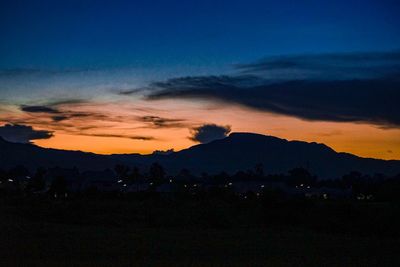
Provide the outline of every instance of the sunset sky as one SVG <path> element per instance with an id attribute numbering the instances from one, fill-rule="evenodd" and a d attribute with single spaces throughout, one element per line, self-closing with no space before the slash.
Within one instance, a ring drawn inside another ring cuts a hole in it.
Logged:
<path id="1" fill-rule="evenodd" d="M 104 154 L 119 153 L 150 153 L 155 150 L 182 149 L 226 135 L 230 132 L 253 132 L 294 140 L 325 143 L 337 151 L 353 153 L 358 156 L 400 160 L 400 2 L 395 0 L 367 1 L 209 1 L 10 1 L 0 1 L 0 136 L 12 142 L 30 142 L 45 147 L 87 151 Z"/>

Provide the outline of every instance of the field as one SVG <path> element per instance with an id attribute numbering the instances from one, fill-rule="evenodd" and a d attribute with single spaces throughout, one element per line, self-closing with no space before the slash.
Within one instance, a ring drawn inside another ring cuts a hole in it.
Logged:
<path id="1" fill-rule="evenodd" d="M 332 228 L 316 228 L 300 223 L 261 223 L 266 217 L 259 216 L 260 210 L 254 202 L 231 207 L 232 203 L 222 202 L 205 209 L 214 211 L 204 213 L 201 209 L 206 207 L 196 201 L 187 201 L 183 204 L 166 201 L 111 200 L 88 199 L 71 201 L 25 200 L 1 200 L 0 211 L 1 216 L 0 255 L 0 266 L 7 266 L 400 266 L 400 240 L 397 235 L 344 231 L 338 231 Z M 322 217 L 319 223 L 324 224 L 326 219 Z"/>

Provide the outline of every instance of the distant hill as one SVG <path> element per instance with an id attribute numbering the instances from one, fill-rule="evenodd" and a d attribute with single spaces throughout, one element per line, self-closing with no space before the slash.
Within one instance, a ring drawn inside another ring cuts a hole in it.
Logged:
<path id="1" fill-rule="evenodd" d="M 23 165 L 31 169 L 35 169 L 38 167 L 64 167 L 68 168 L 77 167 L 83 170 L 97 170 L 106 168 L 114 165 L 113 159 L 108 156 L 100 155 L 78 151 L 70 151 L 44 148 L 36 146 L 32 144 L 13 143 L 6 141 L 0 137 L 0 168 L 10 168 L 19 165 Z"/>
<path id="2" fill-rule="evenodd" d="M 266 173 L 285 173 L 289 170 L 296 167 L 303 167 L 322 178 L 337 178 L 351 171 L 356 170 L 367 174 L 382 173 L 390 175 L 394 175 L 400 173 L 400 161 L 388 161 L 375 159 L 363 158 L 347 153 L 339 153 L 324 144 L 302 142 L 300 141 L 289 141 L 271 136 L 248 133 L 232 133 L 229 137 L 206 144 L 197 145 L 165 157 L 160 157 L 160 162 L 170 166 L 170 168 L 184 166 L 195 172 L 207 171 L 211 173 L 222 171 L 232 172 L 254 168 L 255 164 L 262 163 Z"/>
<path id="3" fill-rule="evenodd" d="M 34 168 L 41 166 L 49 167 L 53 166 L 70 167 L 75 166 L 82 170 L 97 170 L 114 167 L 118 162 L 134 166 L 145 167 L 154 162 L 160 162 L 169 173 L 173 174 L 185 167 L 192 172 L 198 174 L 205 172 L 211 174 L 223 171 L 231 173 L 241 170 L 252 169 L 257 163 L 262 163 L 266 173 L 285 173 L 289 170 L 296 167 L 303 167 L 309 169 L 311 173 L 315 174 L 322 178 L 338 178 L 345 174 L 355 170 L 367 174 L 381 173 L 389 175 L 395 175 L 400 173 L 400 161 L 394 160 L 390 161 L 358 157 L 347 153 L 339 153 L 324 144 L 312 143 L 297 141 L 289 141 L 271 136 L 249 133 L 232 133 L 229 137 L 204 144 L 196 145 L 184 150 L 166 155 L 159 154 L 151 155 L 128 154 L 116 155 L 99 155 L 77 151 L 68 151 L 42 148 L 29 144 L 16 144 L 0 140 L 0 168 L 8 168 L 19 164 Z"/>

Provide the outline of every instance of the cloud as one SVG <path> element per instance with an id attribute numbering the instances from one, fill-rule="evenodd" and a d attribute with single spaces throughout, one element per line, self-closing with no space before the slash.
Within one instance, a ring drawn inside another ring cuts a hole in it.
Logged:
<path id="1" fill-rule="evenodd" d="M 7 121 L 16 124 L 23 124 L 46 128 L 55 131 L 61 131 L 64 133 L 76 135 L 99 137 L 121 138 L 145 141 L 156 140 L 156 137 L 141 134 L 136 135 L 134 131 L 141 128 L 153 128 L 151 129 L 161 128 L 186 127 L 182 119 L 176 119 L 164 118 L 156 116 L 139 116 L 107 112 L 102 103 L 90 102 L 78 99 L 62 99 L 60 100 L 53 100 L 41 105 L 21 105 L 19 109 L 27 113 L 23 116 L 15 117 L 10 117 Z M 133 134 L 128 133 L 124 130 L 119 129 L 111 132 L 104 132 L 104 122 L 108 123 L 107 130 L 111 130 L 115 126 L 120 123 L 132 123 L 132 128 Z"/>
<path id="2" fill-rule="evenodd" d="M 156 116 L 141 116 L 143 117 L 138 117 L 138 120 L 145 123 L 149 124 L 152 128 L 178 128 L 187 127 L 187 125 L 183 119 L 175 119 L 167 118 Z"/>
<path id="3" fill-rule="evenodd" d="M 155 138 L 151 136 L 131 136 L 128 138 L 135 140 L 148 141 L 155 140 Z"/>
<path id="4" fill-rule="evenodd" d="M 400 53 L 339 54 L 321 55 L 317 56 L 287 57 L 286 62 L 280 61 L 262 62 L 240 66 L 242 70 L 249 72 L 245 75 L 184 77 L 171 79 L 164 82 L 151 83 L 145 91 L 146 99 L 153 100 L 172 98 L 203 99 L 219 101 L 246 106 L 258 110 L 296 117 L 307 120 L 343 122 L 354 122 L 374 124 L 384 128 L 400 128 L 400 106 L 397 101 L 400 97 Z M 263 72 L 269 69 L 292 69 L 291 73 L 286 70 L 282 72 L 279 79 L 271 79 Z M 321 69 L 318 75 L 308 72 L 315 63 L 314 70 Z M 297 73 L 303 71 L 302 79 L 298 79 Z M 354 66 L 353 71 L 349 71 L 349 66 Z M 296 67 L 298 72 L 292 70 Z"/>
<path id="5" fill-rule="evenodd" d="M 88 118 L 93 119 L 104 120 L 108 118 L 108 116 L 99 113 L 93 112 L 85 112 L 75 111 L 60 109 L 59 106 L 66 105 L 73 105 L 77 104 L 88 103 L 86 100 L 74 99 L 68 99 L 66 100 L 60 100 L 50 103 L 47 105 L 38 105 L 32 106 L 24 105 L 20 106 L 21 110 L 27 113 L 32 113 L 49 114 L 51 119 L 55 122 L 59 122 L 73 118 Z"/>
<path id="6" fill-rule="evenodd" d="M 53 133 L 50 131 L 40 130 L 36 130 L 29 126 L 17 124 L 6 124 L 2 126 L 0 126 L 0 136 L 4 139 L 11 142 L 22 143 L 29 143 L 33 140 L 44 139 L 48 139 L 52 137 Z"/>
<path id="7" fill-rule="evenodd" d="M 266 58 L 253 63 L 245 64 L 237 64 L 236 67 L 242 73 L 248 73 L 262 75 L 274 80 L 285 79 L 337 79 L 341 80 L 346 79 L 369 79 L 389 75 L 393 75 L 400 72 L 400 51 L 394 51 L 392 52 L 375 52 L 353 53 L 341 53 L 319 54 L 306 55 L 284 56 Z"/>
<path id="8" fill-rule="evenodd" d="M 45 113 L 56 114 L 60 113 L 59 111 L 51 107 L 45 106 L 29 106 L 23 105 L 22 107 L 21 105 L 21 110 L 25 112 L 32 113 Z"/>
<path id="9" fill-rule="evenodd" d="M 225 138 L 230 132 L 232 127 L 228 126 L 221 126 L 214 124 L 204 124 L 204 125 L 197 127 L 193 128 L 192 131 L 192 135 L 190 138 L 191 140 L 202 143 L 208 143 L 214 140 L 221 139 Z"/>
<path id="10" fill-rule="evenodd" d="M 12 114 L 6 114 L 0 117 L 0 121 L 14 124 L 25 125 L 29 125 L 54 132 L 72 135 L 112 138 L 120 138 L 143 141 L 148 141 L 155 140 L 158 138 L 142 133 L 148 133 L 141 130 L 145 129 L 172 128 L 188 128 L 182 119 L 165 118 L 156 116 L 138 116 L 137 113 L 146 114 L 151 114 L 152 109 L 144 109 L 137 112 L 137 108 L 128 107 L 131 113 L 126 112 L 125 107 L 114 103 L 110 105 L 106 102 L 100 102 L 77 99 L 50 99 L 35 105 L 20 105 L 19 108 L 24 113 Z M 125 109 L 119 114 L 119 108 Z M 122 123 L 125 127 L 120 127 Z"/>
<path id="11" fill-rule="evenodd" d="M 116 93 L 120 95 L 131 95 L 139 93 L 142 91 L 140 88 L 135 88 L 137 89 L 120 90 L 117 90 Z"/>
<path id="12" fill-rule="evenodd" d="M 129 139 L 136 140 L 146 141 L 155 140 L 155 138 L 151 136 L 147 136 L 131 135 L 127 135 L 109 134 L 79 134 L 82 135 L 98 137 L 108 137 L 121 138 L 125 138 Z"/>
<path id="13" fill-rule="evenodd" d="M 61 99 L 53 100 L 49 102 L 48 106 L 52 106 L 53 107 L 63 105 L 68 105 L 83 104 L 90 103 L 90 101 L 86 99 L 72 98 L 68 98 L 70 99 Z"/>
<path id="14" fill-rule="evenodd" d="M 63 121 L 69 119 L 69 117 L 65 115 L 56 115 L 58 116 L 53 116 L 51 117 L 54 122 L 58 122 Z"/>

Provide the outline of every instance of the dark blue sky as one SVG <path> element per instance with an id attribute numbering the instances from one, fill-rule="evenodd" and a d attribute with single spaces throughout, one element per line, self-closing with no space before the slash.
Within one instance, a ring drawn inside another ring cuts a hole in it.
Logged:
<path id="1" fill-rule="evenodd" d="M 400 93 L 400 0 L 312 0 L 244 1 L 190 0 L 179 1 L 57 0 L 0 0 L 0 130 L 15 134 L 22 132 L 30 138 L 33 131 L 43 137 L 34 143 L 47 147 L 88 151 L 102 153 L 150 153 L 154 150 L 173 148 L 177 150 L 193 145 L 193 134 L 200 129 L 225 134 L 230 130 L 268 134 L 289 139 L 322 142 L 338 150 L 369 157 L 400 159 L 400 112 L 398 102 Z"/>
<path id="2" fill-rule="evenodd" d="M 400 1 L 350 1 L 212 1 L 208 0 L 196 1 L 34 1 L 1 0 L 0 5 L 0 69 L 22 68 L 55 69 L 74 69 L 122 67 L 154 68 L 168 68 L 172 69 L 204 67 L 222 70 L 231 64 L 250 62 L 266 56 L 277 55 L 334 52 L 377 51 L 397 50 L 400 46 Z"/>

